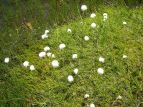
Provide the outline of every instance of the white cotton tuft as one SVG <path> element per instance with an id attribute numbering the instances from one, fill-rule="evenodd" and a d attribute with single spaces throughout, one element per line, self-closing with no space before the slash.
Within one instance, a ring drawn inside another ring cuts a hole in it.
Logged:
<path id="1" fill-rule="evenodd" d="M 104 69 L 102 68 L 98 68 L 97 73 L 98 71 L 98 74 L 102 75 L 104 73 Z"/>
<path id="2" fill-rule="evenodd" d="M 126 25 L 128 23 L 124 21 L 123 24 L 124 25 Z"/>
<path id="3" fill-rule="evenodd" d="M 85 98 L 89 98 L 89 94 L 85 94 L 84 97 Z"/>
<path id="4" fill-rule="evenodd" d="M 46 52 L 50 50 L 50 47 L 46 46 L 45 48 L 44 46 L 44 51 Z"/>
<path id="5" fill-rule="evenodd" d="M 77 54 L 73 54 L 72 57 L 72 59 L 77 59 L 78 55 L 77 57 Z"/>
<path id="6" fill-rule="evenodd" d="M 89 39 L 89 36 L 85 36 L 84 39 L 85 41 L 89 41 L 90 37 Z"/>
<path id="7" fill-rule="evenodd" d="M 123 59 L 127 59 L 128 58 L 127 55 L 123 55 Z"/>
<path id="8" fill-rule="evenodd" d="M 32 71 L 36 70 L 35 69 L 34 65 L 30 65 L 30 70 Z"/>
<path id="9" fill-rule="evenodd" d="M 71 82 L 73 82 L 74 79 L 72 75 L 69 75 L 68 77 L 68 81 Z"/>
<path id="10" fill-rule="evenodd" d="M 96 16 L 95 12 L 94 14 L 93 12 L 90 16 L 90 18 L 95 18 Z"/>
<path id="11" fill-rule="evenodd" d="M 121 100 L 122 98 L 123 97 L 119 95 L 117 98 L 117 99 Z"/>
<path id="12" fill-rule="evenodd" d="M 52 55 L 51 51 L 50 53 L 49 51 L 47 54 L 48 57 L 51 57 Z"/>
<path id="13" fill-rule="evenodd" d="M 96 106 L 92 103 L 91 102 L 90 107 L 94 107 Z"/>
<path id="14" fill-rule="evenodd" d="M 43 39 L 49 38 L 48 37 L 48 35 L 46 34 L 44 34 L 40 37 Z"/>
<path id="15" fill-rule="evenodd" d="M 10 59 L 9 57 L 6 57 L 4 60 L 5 63 L 9 63 Z"/>
<path id="16" fill-rule="evenodd" d="M 28 67 L 29 66 L 29 62 L 27 61 L 26 60 L 23 64 L 24 67 Z"/>
<path id="17" fill-rule="evenodd" d="M 46 52 L 40 52 L 39 55 L 40 58 L 44 58 L 46 56 Z"/>
<path id="18" fill-rule="evenodd" d="M 48 34 L 49 32 L 49 30 L 45 30 L 45 34 Z"/>
<path id="19" fill-rule="evenodd" d="M 63 49 L 67 46 L 66 45 L 62 43 L 62 44 L 59 45 L 60 50 L 61 49 Z"/>
<path id="20" fill-rule="evenodd" d="M 72 30 L 68 28 L 67 31 L 69 33 L 73 32 L 72 31 Z"/>
<path id="21" fill-rule="evenodd" d="M 52 64 L 53 68 L 58 68 L 59 66 L 59 62 L 57 60 L 53 60 L 51 64 Z"/>
<path id="22" fill-rule="evenodd" d="M 91 26 L 92 28 L 96 28 L 96 23 L 92 23 Z"/>
<path id="23" fill-rule="evenodd" d="M 85 5 L 81 5 L 81 9 L 82 11 L 86 11 L 87 10 L 87 6 Z"/>
<path id="24" fill-rule="evenodd" d="M 104 63 L 105 62 L 105 58 L 101 57 L 99 57 L 99 62 Z"/>
<path id="25" fill-rule="evenodd" d="M 76 68 L 73 70 L 75 75 L 76 74 L 78 73 L 78 69 Z"/>

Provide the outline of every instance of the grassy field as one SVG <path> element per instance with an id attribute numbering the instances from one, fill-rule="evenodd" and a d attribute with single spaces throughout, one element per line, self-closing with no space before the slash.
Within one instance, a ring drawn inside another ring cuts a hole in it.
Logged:
<path id="1" fill-rule="evenodd" d="M 13 13 L 11 7 L 6 12 L 7 16 L 3 16 L 3 28 L 1 25 L 0 52 L 0 69 L 1 73 L 0 80 L 0 107 L 67 107 L 89 107 L 90 103 L 94 103 L 96 107 L 110 107 L 114 106 L 125 107 L 143 107 L 143 30 L 143 8 L 141 7 L 129 8 L 121 5 L 116 7 L 112 5 L 101 5 L 97 4 L 93 5 L 96 1 L 84 2 L 88 5 L 88 10 L 84 12 L 81 12 L 79 3 L 73 1 L 72 3 L 67 5 L 65 1 L 62 6 L 55 9 L 57 10 L 52 10 L 52 7 L 49 8 L 50 12 L 50 17 L 45 16 L 45 12 L 44 7 L 41 6 L 40 2 L 31 2 L 29 0 L 27 8 L 23 11 L 17 3 L 16 7 L 20 10 Z M 38 56 L 45 46 L 49 46 L 51 48 L 50 52 L 54 54 L 55 58 L 47 57 L 41 59 Z M 22 65 L 24 61 L 28 61 L 35 66 L 35 70 L 31 71 Z M 41 36 L 47 28 L 50 30 L 49 37 L 46 39 L 42 40 Z M 59 61 L 59 68 L 52 68 L 51 62 L 55 59 Z M 67 78 L 71 74 L 74 78 L 74 82 L 69 82 Z M 103 13 L 108 13 L 108 19 L 103 22 Z M 10 60 L 9 64 L 4 63 L 4 58 L 9 56 Z M 62 51 L 59 48 L 60 43 L 64 43 L 66 46 Z M 98 68 L 103 68 L 104 72 L 102 75 L 97 72 Z M 92 12 L 96 13 L 96 18 L 89 18 Z M 99 57 L 106 58 L 104 63 L 99 62 Z M 72 58 L 72 54 L 77 54 L 78 58 L 74 60 Z M 78 67 L 78 74 L 74 74 L 73 70 Z M 91 23 L 96 23 L 96 28 L 91 28 Z M 89 41 L 84 40 L 85 35 L 89 37 Z M 89 98 L 84 98 L 85 94 L 89 94 Z M 67 32 L 69 28 L 73 31 L 71 33 Z M 29 20 L 23 20 L 24 15 L 29 17 L 24 17 Z M 41 13 L 33 17 L 36 12 Z M 38 5 L 37 9 L 32 7 Z M 29 8 L 34 11 L 29 12 Z M 28 11 L 30 15 L 26 15 Z M 123 22 L 127 22 L 127 24 L 123 24 Z M 68 6 L 73 8 L 69 9 Z M 72 5 L 74 3 L 77 5 Z"/>

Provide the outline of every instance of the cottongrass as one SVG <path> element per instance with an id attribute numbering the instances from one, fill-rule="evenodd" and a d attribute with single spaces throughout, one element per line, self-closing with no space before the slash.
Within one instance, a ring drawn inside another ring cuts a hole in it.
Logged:
<path id="1" fill-rule="evenodd" d="M 95 18 L 96 16 L 95 12 L 94 14 L 93 12 L 90 16 L 90 18 Z"/>
<path id="2" fill-rule="evenodd" d="M 101 75 L 104 73 L 104 69 L 102 68 L 98 68 L 97 73 Z"/>
<path id="3" fill-rule="evenodd" d="M 77 54 L 73 54 L 72 57 L 72 59 L 77 59 L 78 57 L 78 55 Z"/>
<path id="4" fill-rule="evenodd" d="M 78 74 L 78 68 L 76 68 L 73 70 L 74 74 Z"/>
<path id="5" fill-rule="evenodd" d="M 81 9 L 82 11 L 86 11 L 87 10 L 87 6 L 85 5 L 81 5 Z"/>
<path id="6" fill-rule="evenodd" d="M 23 64 L 24 67 L 28 67 L 29 66 L 29 62 L 27 61 L 26 60 Z"/>
<path id="7" fill-rule="evenodd" d="M 5 63 L 9 63 L 10 59 L 9 57 L 6 57 L 4 60 Z"/>
<path id="8" fill-rule="evenodd" d="M 74 80 L 73 76 L 71 75 L 69 75 L 68 78 L 67 78 L 69 82 L 73 82 Z"/>
<path id="9" fill-rule="evenodd" d="M 84 39 L 85 41 L 89 41 L 90 37 L 89 39 L 89 36 L 85 36 Z"/>
<path id="10" fill-rule="evenodd" d="M 61 49 L 61 50 L 65 48 L 66 46 L 66 45 L 62 43 L 62 44 L 59 45 L 59 49 Z"/>
<path id="11" fill-rule="evenodd" d="M 58 60 L 53 60 L 52 63 L 51 63 L 53 68 L 58 68 L 59 67 L 59 63 Z"/>
<path id="12" fill-rule="evenodd" d="M 46 56 L 46 52 L 40 52 L 39 55 L 40 58 L 44 58 Z"/>
<path id="13" fill-rule="evenodd" d="M 92 28 L 96 28 L 96 23 L 92 23 L 91 26 Z"/>

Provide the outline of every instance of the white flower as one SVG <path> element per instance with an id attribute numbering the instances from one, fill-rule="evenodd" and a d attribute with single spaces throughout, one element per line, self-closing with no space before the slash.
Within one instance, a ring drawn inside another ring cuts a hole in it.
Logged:
<path id="1" fill-rule="evenodd" d="M 44 34 L 40 37 L 43 39 L 48 38 L 48 35 L 46 34 Z"/>
<path id="2" fill-rule="evenodd" d="M 98 74 L 103 74 L 104 73 L 104 69 L 102 68 L 98 68 L 98 71 L 97 69 Z"/>
<path id="3" fill-rule="evenodd" d="M 46 46 L 45 48 L 44 46 L 44 51 L 46 52 L 50 50 L 50 47 Z"/>
<path id="4" fill-rule="evenodd" d="M 26 60 L 23 64 L 24 67 L 28 67 L 29 66 L 29 62 L 27 61 Z"/>
<path id="5" fill-rule="evenodd" d="M 76 74 L 78 73 L 78 69 L 76 68 L 73 70 L 75 75 Z"/>
<path id="6" fill-rule="evenodd" d="M 77 59 L 77 54 L 73 54 L 72 57 L 72 59 Z"/>
<path id="7" fill-rule="evenodd" d="M 40 58 L 42 58 L 46 56 L 46 52 L 40 52 L 39 55 Z"/>
<path id="8" fill-rule="evenodd" d="M 48 52 L 47 55 L 49 57 L 53 56 L 52 55 L 52 53 Z"/>
<path id="9" fill-rule="evenodd" d="M 85 94 L 84 97 L 85 98 L 89 98 L 89 94 Z"/>
<path id="10" fill-rule="evenodd" d="M 49 32 L 49 30 L 45 30 L 45 34 L 48 34 Z"/>
<path id="11" fill-rule="evenodd" d="M 95 12 L 94 14 L 93 12 L 90 16 L 91 18 L 95 18 L 96 16 Z"/>
<path id="12" fill-rule="evenodd" d="M 73 32 L 72 31 L 72 30 L 68 28 L 67 31 L 69 33 Z"/>
<path id="13" fill-rule="evenodd" d="M 127 57 L 127 55 L 123 55 L 123 59 L 126 59 Z"/>
<path id="14" fill-rule="evenodd" d="M 34 65 L 30 65 L 30 69 L 31 71 L 35 70 L 35 69 Z"/>
<path id="15" fill-rule="evenodd" d="M 126 25 L 128 23 L 124 21 L 123 24 L 124 25 Z"/>
<path id="16" fill-rule="evenodd" d="M 53 68 L 55 68 L 59 67 L 59 62 L 57 60 L 53 60 L 51 64 L 52 64 Z"/>
<path id="17" fill-rule="evenodd" d="M 67 46 L 64 44 L 60 44 L 59 47 L 61 49 L 63 49 Z"/>
<path id="18" fill-rule="evenodd" d="M 104 63 L 105 61 L 106 60 L 102 57 L 99 57 L 99 62 L 100 62 Z"/>
<path id="19" fill-rule="evenodd" d="M 85 5 L 81 5 L 81 10 L 83 11 L 87 10 L 87 6 Z"/>
<path id="20" fill-rule="evenodd" d="M 89 39 L 89 36 L 85 36 L 84 39 L 86 41 L 90 40 Z"/>
<path id="21" fill-rule="evenodd" d="M 54 58 L 55 58 L 55 54 L 52 54 L 51 57 Z"/>
<path id="22" fill-rule="evenodd" d="M 68 77 L 68 81 L 71 82 L 73 82 L 74 79 L 72 75 L 69 75 Z"/>
<path id="23" fill-rule="evenodd" d="M 10 58 L 6 57 L 4 60 L 5 63 L 9 63 Z"/>
<path id="24" fill-rule="evenodd" d="M 91 26 L 92 28 L 96 28 L 96 23 L 92 23 Z"/>
<path id="25" fill-rule="evenodd" d="M 90 107 L 94 107 L 96 106 L 92 103 L 91 102 Z"/>
<path id="26" fill-rule="evenodd" d="M 118 99 L 122 99 L 122 96 L 119 95 L 117 98 Z"/>

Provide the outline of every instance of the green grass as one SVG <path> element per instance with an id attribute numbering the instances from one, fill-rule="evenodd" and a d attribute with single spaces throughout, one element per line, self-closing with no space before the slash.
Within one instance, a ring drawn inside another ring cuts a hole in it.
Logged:
<path id="1" fill-rule="evenodd" d="M 143 9 L 141 8 L 129 9 L 121 7 L 113 8 L 115 7 L 106 7 L 102 8 L 99 8 L 97 12 L 96 11 L 97 17 L 94 19 L 88 18 L 78 19 L 68 24 L 62 26 L 58 26 L 55 28 L 50 30 L 49 38 L 41 41 L 41 37 L 46 27 L 46 25 L 42 26 L 41 28 L 29 33 L 29 31 L 21 31 L 18 33 L 30 37 L 29 42 L 23 38 L 23 40 L 27 48 L 22 49 L 19 45 L 15 51 L 21 51 L 16 55 L 11 55 L 12 58 L 9 64 L 1 64 L 1 69 L 4 65 L 3 71 L 7 71 L 7 74 L 3 73 L 3 80 L 0 81 L 1 86 L 0 89 L 1 95 L 0 106 L 14 107 L 29 106 L 43 107 L 47 105 L 49 107 L 80 107 L 84 105 L 87 106 L 91 103 L 93 103 L 98 107 L 109 107 L 113 106 L 130 107 L 139 107 L 143 106 L 143 38 L 142 26 L 143 24 L 142 17 L 143 19 Z M 43 51 L 43 49 L 46 45 L 50 46 L 51 52 L 55 54 L 57 59 L 60 63 L 60 67 L 55 69 L 51 67 L 50 63 L 53 59 L 47 57 L 41 60 L 38 56 L 39 52 Z M 22 63 L 27 59 L 31 64 L 35 65 L 36 70 L 34 72 L 22 67 Z M 74 76 L 74 82 L 70 84 L 67 80 L 67 76 L 74 73 L 73 72 L 74 67 L 79 69 L 79 74 Z M 107 12 L 110 18 L 104 23 L 102 19 L 102 13 Z M 99 75 L 96 70 L 100 67 L 103 67 L 105 71 L 104 75 Z M 60 43 L 65 43 L 67 47 L 63 50 L 59 50 L 58 47 Z M 78 53 L 78 60 L 73 61 L 71 57 L 73 53 Z M 104 64 L 99 63 L 98 58 L 102 56 L 106 59 Z M 91 29 L 90 24 L 94 21 L 97 25 L 97 29 Z M 90 39 L 89 41 L 84 41 L 84 35 L 89 35 Z M 70 34 L 66 32 L 67 28 L 72 28 L 72 33 Z M 90 96 L 89 98 L 85 100 L 84 96 L 87 92 Z M 123 96 L 121 100 L 115 100 L 119 95 Z M 128 56 L 127 60 L 122 58 L 123 54 Z M 127 26 L 122 24 L 123 20 L 127 22 Z M 38 39 L 34 39 L 32 43 L 30 41 L 35 37 L 39 36 Z M 83 25 L 79 23 L 83 20 Z M 88 15 L 89 17 L 89 13 L 84 13 Z M 36 26 L 37 28 L 41 26 Z"/>

